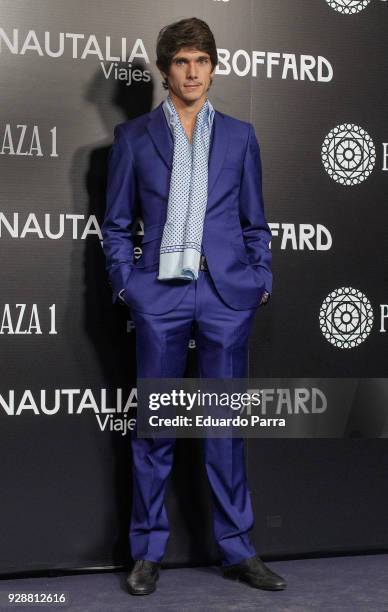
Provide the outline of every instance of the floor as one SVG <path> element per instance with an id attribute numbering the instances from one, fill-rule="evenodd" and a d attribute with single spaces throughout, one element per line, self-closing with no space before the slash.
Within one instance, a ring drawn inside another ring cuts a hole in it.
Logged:
<path id="1" fill-rule="evenodd" d="M 69 600 L 67 605 L 47 605 L 34 606 L 34 610 L 67 610 L 71 612 L 118 612 L 126 610 L 179 612 L 206 611 L 242 611 L 255 610 L 291 612 L 323 611 L 328 612 L 388 612 L 388 555 L 362 555 L 314 559 L 292 560 L 273 562 L 266 561 L 267 565 L 286 579 L 288 586 L 284 591 L 272 592 L 252 588 L 244 584 L 224 579 L 217 567 L 161 569 L 157 590 L 151 595 L 134 597 L 127 593 L 125 584 L 126 572 L 116 572 L 70 575 L 46 578 L 23 578 L 0 581 L 0 610 L 6 612 L 13 609 L 22 610 L 32 609 L 29 605 L 15 607 L 7 604 L 7 593 L 16 591 L 64 592 Z"/>

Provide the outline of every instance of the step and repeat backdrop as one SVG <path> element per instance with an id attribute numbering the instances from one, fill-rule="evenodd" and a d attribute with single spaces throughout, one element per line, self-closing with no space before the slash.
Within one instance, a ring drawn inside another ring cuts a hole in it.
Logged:
<path id="1" fill-rule="evenodd" d="M 127 535 L 131 503 L 131 454 L 127 425 L 136 406 L 135 328 L 127 308 L 112 303 L 101 244 L 108 156 L 116 124 L 152 110 L 166 95 L 155 61 L 156 35 L 164 25 L 192 15 L 207 21 L 215 36 L 220 61 L 208 97 L 217 110 L 254 124 L 261 151 L 265 211 L 272 233 L 274 285 L 270 304 L 258 310 L 250 343 L 249 376 L 282 380 L 281 389 L 273 388 L 273 401 L 292 413 L 297 403 L 290 390 L 297 388 L 307 415 L 314 408 L 312 398 L 324 379 L 342 379 L 345 385 L 329 408 L 347 412 L 325 439 L 249 439 L 246 456 L 256 518 L 253 539 L 262 555 L 387 549 L 386 506 L 387 435 L 388 255 L 387 1 L 383 0 L 87 0 L 0 0 L 0 58 L 1 106 L 0 129 L 0 237 L 1 261 L 0 338 L 0 463 L 1 485 L 0 528 L 0 572 L 121 566 L 130 560 Z M 212 536 L 211 514 L 200 440 L 178 440 L 167 502 L 172 528 L 166 563 L 212 562 L 218 559 Z M 195 341 L 190 340 L 188 375 L 195 375 Z M 138 219 L 135 257 L 141 255 L 142 219 Z"/>

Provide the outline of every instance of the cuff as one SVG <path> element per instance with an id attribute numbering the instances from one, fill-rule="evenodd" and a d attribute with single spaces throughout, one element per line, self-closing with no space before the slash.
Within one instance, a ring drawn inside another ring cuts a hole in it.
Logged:
<path id="1" fill-rule="evenodd" d="M 267 290 L 265 290 L 262 296 L 261 300 L 260 305 L 264 305 L 267 304 L 270 299 L 271 295 Z"/>

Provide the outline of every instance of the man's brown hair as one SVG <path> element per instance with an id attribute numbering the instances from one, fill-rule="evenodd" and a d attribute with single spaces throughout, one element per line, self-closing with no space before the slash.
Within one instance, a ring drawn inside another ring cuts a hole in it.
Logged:
<path id="1" fill-rule="evenodd" d="M 197 18 L 193 17 L 184 19 L 166 26 L 161 29 L 158 35 L 156 46 L 156 51 L 157 59 L 156 64 L 159 69 L 168 75 L 172 59 L 177 52 L 183 48 L 195 49 L 209 54 L 212 66 L 212 71 L 218 63 L 218 56 L 214 36 L 206 22 Z M 168 89 L 167 78 L 163 82 L 164 89 Z"/>

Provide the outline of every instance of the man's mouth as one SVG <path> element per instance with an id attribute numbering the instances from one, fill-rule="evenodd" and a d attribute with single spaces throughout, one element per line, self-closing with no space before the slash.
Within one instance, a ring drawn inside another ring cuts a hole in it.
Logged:
<path id="1" fill-rule="evenodd" d="M 193 88 L 199 87 L 199 84 L 195 84 L 197 85 L 185 85 L 185 87 L 190 89 Z"/>

